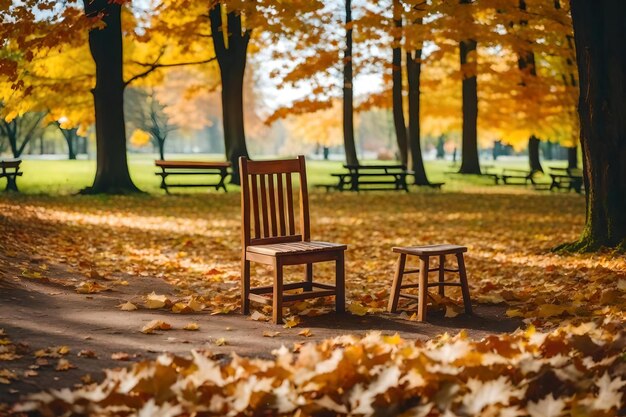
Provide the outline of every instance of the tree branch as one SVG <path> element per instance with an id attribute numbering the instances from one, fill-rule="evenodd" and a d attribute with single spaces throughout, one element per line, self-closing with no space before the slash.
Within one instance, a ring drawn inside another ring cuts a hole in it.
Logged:
<path id="1" fill-rule="evenodd" d="M 144 78 L 145 77 L 154 71 L 160 68 L 178 67 L 183 66 L 196 65 L 205 64 L 214 61 L 217 57 L 213 57 L 205 60 L 197 61 L 191 61 L 172 63 L 161 64 L 157 63 L 145 63 L 134 61 L 131 62 L 140 66 L 148 67 L 145 71 L 135 75 L 125 82 L 124 85 L 127 86 L 138 79 Z"/>

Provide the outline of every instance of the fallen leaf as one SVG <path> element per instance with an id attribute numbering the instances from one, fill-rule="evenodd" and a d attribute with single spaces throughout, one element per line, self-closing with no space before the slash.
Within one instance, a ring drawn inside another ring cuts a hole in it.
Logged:
<path id="1" fill-rule="evenodd" d="M 66 359 L 64 358 L 60 358 L 62 359 L 59 359 L 58 363 L 55 369 L 57 371 L 66 371 L 70 369 L 77 368 Z"/>
<path id="2" fill-rule="evenodd" d="M 133 311 L 138 309 L 138 307 L 134 304 L 129 301 L 126 302 L 117 306 L 123 311 Z"/>
<path id="3" fill-rule="evenodd" d="M 306 337 L 310 337 L 314 335 L 313 334 L 309 328 L 308 328 L 301 330 L 298 334 L 298 335 Z"/>
<path id="4" fill-rule="evenodd" d="M 266 337 L 273 338 L 281 334 L 280 333 L 279 331 L 273 331 L 267 330 L 263 332 L 263 337 Z"/>
<path id="5" fill-rule="evenodd" d="M 292 328 L 296 326 L 300 323 L 300 317 L 298 316 L 291 316 L 283 319 L 284 324 L 283 327 L 286 328 Z"/>
<path id="6" fill-rule="evenodd" d="M 191 331 L 195 331 L 199 329 L 199 325 L 198 324 L 194 322 L 189 322 L 191 323 L 187 323 L 183 328 L 185 330 Z"/>
<path id="7" fill-rule="evenodd" d="M 169 330 L 173 327 L 170 324 L 165 322 L 161 320 L 155 319 L 146 324 L 141 330 L 142 333 L 147 334 L 151 334 L 156 330 Z"/>

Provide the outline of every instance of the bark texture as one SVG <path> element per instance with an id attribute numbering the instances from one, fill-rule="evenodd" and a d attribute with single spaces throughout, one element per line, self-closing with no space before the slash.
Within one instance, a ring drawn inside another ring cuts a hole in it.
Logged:
<path id="1" fill-rule="evenodd" d="M 572 146 L 574 147 L 568 147 L 567 149 L 568 163 L 568 169 L 577 169 L 578 167 L 578 151 L 577 153 L 578 147 L 576 146 Z"/>
<path id="2" fill-rule="evenodd" d="M 407 133 L 403 109 L 403 100 L 402 93 L 403 89 L 402 80 L 402 57 L 401 38 L 399 34 L 402 27 L 401 5 L 399 0 L 393 0 L 393 22 L 398 34 L 394 38 L 394 46 L 392 49 L 392 109 L 394 125 L 401 164 L 407 167 L 408 159 L 408 144 Z"/>
<path id="3" fill-rule="evenodd" d="M 251 34 L 250 29 L 243 29 L 241 15 L 234 12 L 228 12 L 226 25 L 227 29 L 226 40 L 224 34 L 224 28 L 222 17 L 221 3 L 216 3 L 210 10 L 209 15 L 211 27 L 213 44 L 221 75 L 221 94 L 223 117 L 224 138 L 226 158 L 232 165 L 233 174 L 230 181 L 235 184 L 240 184 L 238 157 L 243 156 L 248 157 L 244 126 L 243 103 L 243 90 L 245 70 L 247 59 L 247 49 Z"/>
<path id="4" fill-rule="evenodd" d="M 345 0 L 345 7 L 346 43 L 346 48 L 344 52 L 343 66 L 343 129 L 344 147 L 346 158 L 347 165 L 358 165 L 358 161 L 355 142 L 354 127 L 353 83 L 352 43 L 353 38 L 351 0 Z M 327 154 L 325 153 L 325 160 Z"/>
<path id="5" fill-rule="evenodd" d="M 97 167 L 93 185 L 81 191 L 81 193 L 92 194 L 96 193 L 123 194 L 139 192 L 132 180 L 129 173 L 127 159 L 125 125 L 123 103 L 125 84 L 123 78 L 123 60 L 121 14 L 121 5 L 107 0 L 84 0 L 84 6 L 85 14 L 91 18 L 102 14 L 105 27 L 101 29 L 94 29 L 89 32 L 89 43 L 91 54 L 94 60 L 96 69 L 96 84 L 92 92 L 94 99 L 96 127 Z"/>
<path id="6" fill-rule="evenodd" d="M 406 62 L 409 98 L 408 103 L 409 117 L 408 138 L 411 157 L 411 169 L 414 173 L 414 178 L 415 184 L 422 185 L 428 185 L 430 184 L 426 174 L 422 155 L 420 139 L 421 138 L 420 125 L 420 93 L 421 57 L 422 53 L 421 49 L 411 52 L 406 52 Z"/>
<path id="7" fill-rule="evenodd" d="M 459 172 L 466 174 L 481 174 L 478 151 L 477 132 L 478 104 L 476 70 L 477 72 L 476 52 L 477 42 L 471 38 L 460 42 L 460 63 L 463 74 L 462 87 L 462 116 L 463 121 L 462 128 L 462 160 Z M 472 0 L 460 0 L 460 4 L 470 5 Z"/>
<path id="8" fill-rule="evenodd" d="M 539 148 L 540 140 L 534 136 L 529 137 L 528 145 L 529 167 L 531 172 L 544 172 L 540 160 L 540 155 Z"/>
<path id="9" fill-rule="evenodd" d="M 619 0 L 599 0 L 591 2 L 586 0 L 571 0 L 572 19 L 574 28 L 580 88 L 579 111 L 581 133 L 580 140 L 582 149 L 586 195 L 586 224 L 580 240 L 567 248 L 577 250 L 595 250 L 603 246 L 626 250 L 626 47 L 626 2 Z"/>

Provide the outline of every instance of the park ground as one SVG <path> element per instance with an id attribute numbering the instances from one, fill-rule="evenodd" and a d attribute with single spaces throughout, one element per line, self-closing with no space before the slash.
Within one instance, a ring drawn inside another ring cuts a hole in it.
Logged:
<path id="1" fill-rule="evenodd" d="M 348 244 L 346 275 L 348 314 L 338 319 L 332 311 L 332 299 L 287 306 L 285 326 L 267 323 L 270 312 L 258 306 L 251 318 L 239 315 L 240 216 L 238 187 L 230 187 L 228 193 L 192 191 L 167 196 L 159 190 L 151 159 L 131 160 L 131 169 L 138 186 L 150 193 L 137 196 L 73 196 L 92 179 L 92 161 L 25 161 L 25 175 L 17 181 L 23 193 L 0 195 L 0 328 L 0 402 L 13 403 L 23 395 L 51 388 L 75 387 L 104 379 L 103 369 L 121 367 L 168 352 L 186 357 L 192 348 L 203 351 L 218 363 L 230 353 L 269 359 L 281 345 L 298 352 L 306 344 L 346 334 L 362 336 L 377 329 L 387 343 L 397 344 L 396 333 L 405 341 L 440 340 L 444 332 L 477 341 L 508 335 L 518 328 L 549 332 L 560 326 L 574 326 L 584 323 L 606 324 L 610 318 L 621 322 L 626 300 L 626 262 L 622 255 L 606 252 L 591 255 L 554 253 L 552 249 L 561 243 L 576 240 L 584 224 L 584 197 L 573 193 L 538 191 L 521 186 L 494 186 L 488 179 L 462 179 L 443 175 L 450 162 L 428 163 L 433 181 L 446 180 L 443 191 L 413 190 L 409 193 L 311 193 L 312 238 Z M 469 246 L 466 261 L 476 316 L 465 316 L 460 306 L 460 293 L 451 290 L 446 298 L 433 299 L 427 324 L 415 321 L 415 303 L 401 304 L 402 314 L 384 314 L 396 259 L 391 246 L 452 243 Z M 310 164 L 309 184 L 332 182 L 328 173 L 339 168 L 339 163 L 318 161 Z M 269 271 L 260 267 L 253 270 L 254 284 L 271 283 Z M 315 267 L 321 281 L 332 278 L 330 265 Z M 296 279 L 304 273 L 295 267 L 286 277 Z M 609 347 L 602 354 L 611 357 Z"/>

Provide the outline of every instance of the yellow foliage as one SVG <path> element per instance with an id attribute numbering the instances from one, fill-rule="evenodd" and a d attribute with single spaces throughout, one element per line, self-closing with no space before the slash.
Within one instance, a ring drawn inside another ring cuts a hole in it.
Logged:
<path id="1" fill-rule="evenodd" d="M 143 130 L 139 129 L 136 129 L 132 134 L 130 138 L 130 142 L 133 146 L 138 147 L 147 146 L 150 142 L 151 135 L 147 132 Z"/>

